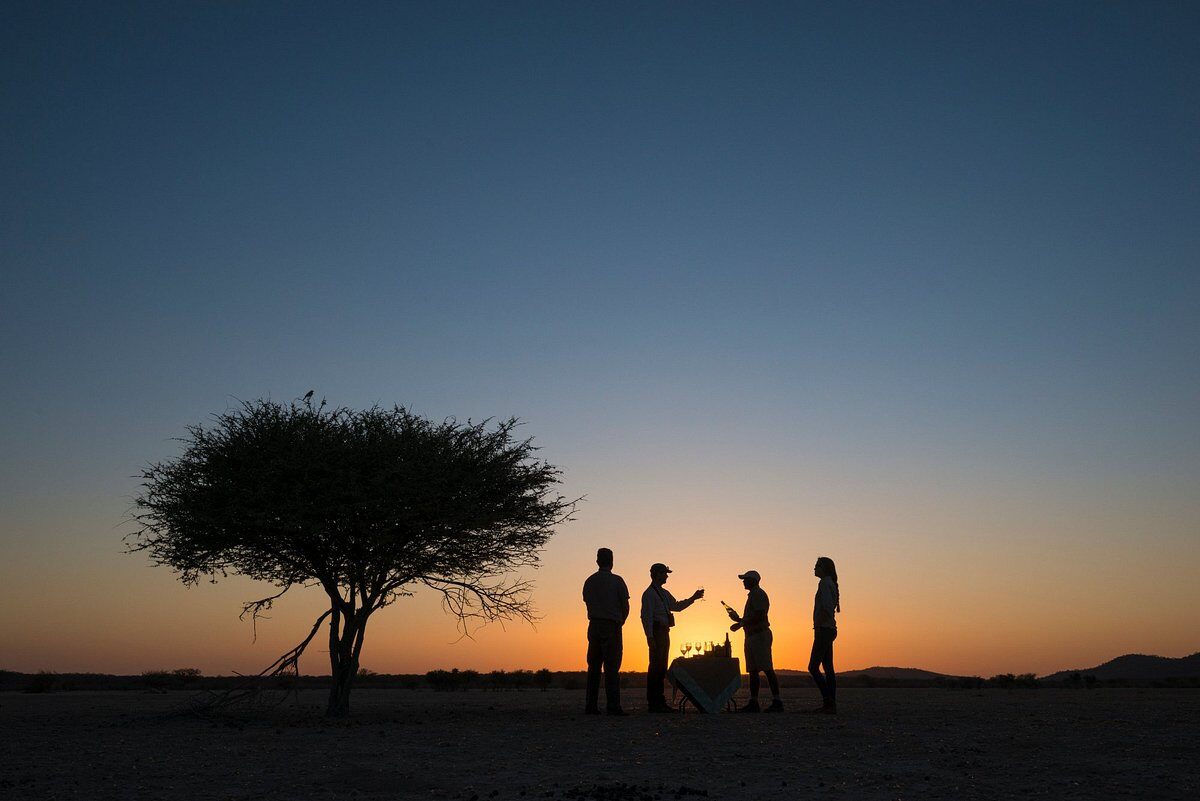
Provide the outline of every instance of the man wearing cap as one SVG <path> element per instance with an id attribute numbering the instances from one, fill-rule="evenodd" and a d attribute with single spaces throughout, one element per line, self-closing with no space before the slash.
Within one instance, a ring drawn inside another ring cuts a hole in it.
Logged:
<path id="1" fill-rule="evenodd" d="M 607 714 L 624 715 L 620 702 L 619 670 L 623 654 L 622 629 L 630 610 L 628 589 L 622 577 L 613 573 L 613 552 L 607 548 L 599 548 L 596 560 L 599 569 L 585 581 L 582 592 L 588 615 L 587 679 L 585 709 L 585 714 L 599 714 L 598 701 L 601 667 L 604 673 Z"/>
<path id="2" fill-rule="evenodd" d="M 726 610 L 734 623 L 730 628 L 734 631 L 740 628 L 745 632 L 745 657 L 751 695 L 750 702 L 740 711 L 747 712 L 759 712 L 758 696 L 760 687 L 759 672 L 765 673 L 774 698 L 766 712 L 783 712 L 777 676 L 773 668 L 772 651 L 773 637 L 768 620 L 769 598 L 759 585 L 761 578 L 757 571 L 751 570 L 739 575 L 748 594 L 743 614 L 739 617 L 732 609 Z"/>
<path id="3" fill-rule="evenodd" d="M 689 598 L 678 602 L 664 586 L 671 571 L 664 563 L 654 563 L 650 569 L 651 583 L 641 597 L 641 618 L 649 649 L 649 663 L 647 675 L 647 696 L 649 712 L 673 712 L 665 700 L 664 684 L 667 671 L 670 648 L 669 630 L 674 624 L 674 612 L 682 611 L 704 596 L 704 589 L 697 589 Z"/>

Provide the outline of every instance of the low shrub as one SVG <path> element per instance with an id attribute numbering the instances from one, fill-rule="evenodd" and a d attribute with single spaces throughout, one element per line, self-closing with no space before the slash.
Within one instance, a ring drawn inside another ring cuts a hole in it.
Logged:
<path id="1" fill-rule="evenodd" d="M 56 672 L 42 670 L 31 676 L 22 691 L 30 694 L 55 692 L 61 689 L 61 683 L 60 678 Z"/>

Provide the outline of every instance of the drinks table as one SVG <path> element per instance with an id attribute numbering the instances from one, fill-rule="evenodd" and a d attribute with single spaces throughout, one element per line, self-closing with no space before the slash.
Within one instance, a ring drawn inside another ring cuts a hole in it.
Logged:
<path id="1" fill-rule="evenodd" d="M 667 675 L 675 689 L 679 692 L 699 710 L 706 713 L 717 713 L 731 703 L 733 696 L 741 686 L 740 660 L 731 657 L 701 655 L 692 657 L 678 657 L 671 663 Z"/>

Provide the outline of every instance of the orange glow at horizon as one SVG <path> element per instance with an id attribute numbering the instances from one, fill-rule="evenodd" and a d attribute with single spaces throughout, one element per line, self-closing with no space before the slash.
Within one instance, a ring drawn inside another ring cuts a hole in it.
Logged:
<path id="1" fill-rule="evenodd" d="M 1176 536 L 1165 536 L 1153 552 L 1118 542 L 1099 548 L 1093 531 L 1033 531 L 1003 538 L 977 524 L 970 536 L 939 535 L 937 528 L 961 522 L 952 516 L 940 521 L 920 508 L 914 514 L 925 530 L 893 514 L 889 538 L 857 533 L 884 530 L 883 521 L 863 518 L 833 537 L 833 525 L 787 526 L 768 514 L 746 523 L 736 506 L 720 514 L 711 505 L 679 522 L 645 508 L 623 511 L 619 525 L 600 513 L 565 526 L 543 555 L 532 599 L 542 618 L 533 626 L 520 622 L 483 626 L 464 639 L 432 593 L 424 590 L 377 613 L 368 627 L 362 666 L 383 673 L 422 673 L 435 668 L 583 670 L 586 620 L 579 590 L 594 568 L 595 547 L 610 546 L 631 593 L 631 616 L 624 630 L 624 670 L 645 670 L 647 655 L 637 611 L 650 562 L 663 560 L 675 570 L 667 586 L 680 598 L 702 584 L 707 598 L 678 615 L 672 635 L 673 657 L 686 641 L 723 641 L 729 624 L 718 601 L 740 608 L 746 595 L 735 574 L 757 568 L 770 598 L 777 668 L 804 670 L 811 644 L 812 562 L 822 554 L 836 560 L 844 598 L 835 655 L 839 671 L 879 665 L 921 668 L 956 675 L 1036 672 L 1087 667 L 1130 651 L 1181 657 L 1200 648 L 1200 592 L 1193 581 L 1197 547 L 1184 517 Z M 148 566 L 142 556 L 122 554 L 109 540 L 81 553 L 31 550 L 10 561 L 3 570 L 9 600 L 0 611 L 0 668 L 27 671 L 135 673 L 156 668 L 196 667 L 213 674 L 258 671 L 305 635 L 325 600 L 317 589 L 296 589 L 281 599 L 252 642 L 249 624 L 236 619 L 241 603 L 270 592 L 238 577 L 185 589 L 166 568 Z M 301 662 L 304 673 L 328 673 L 321 635 Z M 987 523 L 1020 531 L 1023 520 Z M 741 652 L 742 634 L 731 635 L 735 656 Z M 1126 529 L 1131 521 L 1114 515 L 1111 525 Z"/>

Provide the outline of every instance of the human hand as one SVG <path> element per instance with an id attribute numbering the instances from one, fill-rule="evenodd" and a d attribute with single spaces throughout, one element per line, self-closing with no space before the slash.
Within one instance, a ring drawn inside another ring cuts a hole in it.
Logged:
<path id="1" fill-rule="evenodd" d="M 737 621 L 738 617 L 735 611 L 727 608 L 726 611 L 731 620 Z"/>
<path id="2" fill-rule="evenodd" d="M 704 598 L 705 590 L 702 588 L 696 590 L 693 594 L 692 598 L 693 600 L 700 599 Z"/>
<path id="3" fill-rule="evenodd" d="M 738 622 L 736 622 L 730 626 L 730 631 L 736 631 L 741 628 L 742 623 Z"/>

